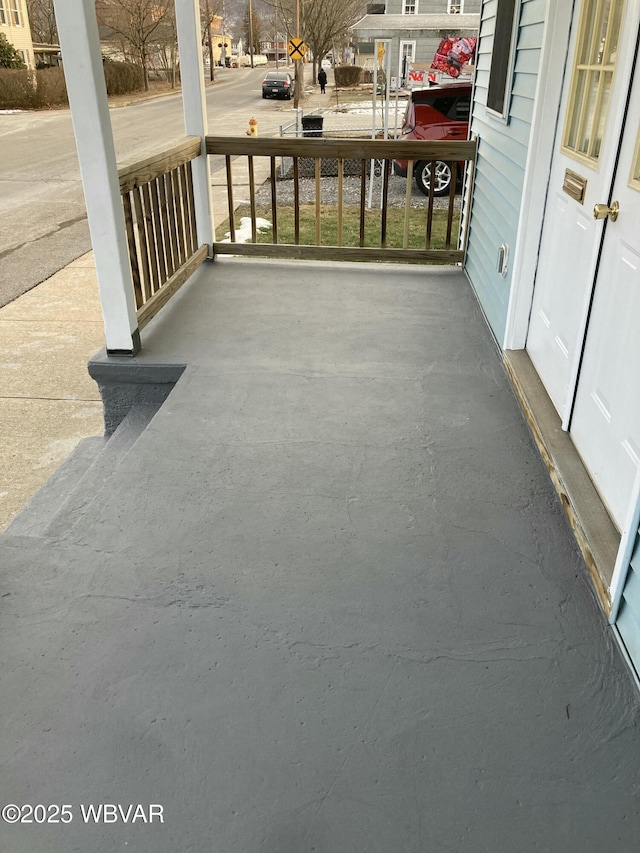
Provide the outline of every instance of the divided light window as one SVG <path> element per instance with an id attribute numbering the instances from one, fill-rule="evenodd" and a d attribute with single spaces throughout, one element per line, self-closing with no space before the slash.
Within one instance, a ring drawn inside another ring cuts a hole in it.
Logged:
<path id="1" fill-rule="evenodd" d="M 7 11 L 5 3 L 5 0 L 0 0 L 0 25 L 8 25 L 8 20 Z"/>
<path id="2" fill-rule="evenodd" d="M 449 14 L 460 14 L 464 12 L 463 5 L 463 0 L 459 0 L 456 3 L 455 0 L 448 0 L 448 10 L 447 10 Z"/>
<path id="3" fill-rule="evenodd" d="M 599 159 L 616 63 L 624 0 L 585 0 L 581 12 L 576 51 L 572 75 L 568 110 L 563 136 L 563 151 L 591 165 L 596 166 Z"/>
<path id="4" fill-rule="evenodd" d="M 412 15 L 417 13 L 417 0 L 403 0 L 403 14 L 407 15 L 410 14 Z"/>
<path id="5" fill-rule="evenodd" d="M 517 8 L 520 0 L 498 0 L 495 24 L 494 38 L 487 96 L 487 106 L 488 110 L 502 117 L 506 117 L 509 103 L 508 94 L 512 77 L 513 59 L 517 29 L 515 25 Z"/>
<path id="6" fill-rule="evenodd" d="M 22 21 L 21 12 L 19 4 L 19 0 L 10 0 L 11 4 L 10 8 L 11 10 L 12 21 L 13 25 L 18 27 L 22 26 Z"/>

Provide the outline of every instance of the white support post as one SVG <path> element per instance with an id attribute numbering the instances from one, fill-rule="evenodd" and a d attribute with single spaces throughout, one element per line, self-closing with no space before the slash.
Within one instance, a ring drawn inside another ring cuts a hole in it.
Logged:
<path id="1" fill-rule="evenodd" d="M 140 350 L 140 341 L 122 205 L 97 25 L 94 0 L 54 0 L 55 13 L 83 186 L 89 226 L 94 254 L 105 330 L 106 348 L 109 355 L 134 355 Z"/>
<path id="2" fill-rule="evenodd" d="M 211 258 L 214 229 L 211 194 L 211 182 L 208 158 L 206 154 L 205 137 L 208 133 L 201 41 L 199 0 L 177 0 L 175 5 L 185 130 L 187 135 L 200 137 L 202 141 L 201 154 L 192 163 L 197 234 L 199 245 L 208 244 Z"/>

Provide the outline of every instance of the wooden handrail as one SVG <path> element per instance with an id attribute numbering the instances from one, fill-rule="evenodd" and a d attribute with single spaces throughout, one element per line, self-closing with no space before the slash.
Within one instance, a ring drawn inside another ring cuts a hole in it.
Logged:
<path id="1" fill-rule="evenodd" d="M 205 140 L 207 154 L 228 154 L 244 156 L 291 157 L 309 158 L 394 159 L 463 161 L 475 159 L 477 141 L 436 141 L 343 139 L 321 138 L 264 138 L 207 136 Z"/>
<path id="2" fill-rule="evenodd" d="M 170 149 L 155 154 L 145 159 L 133 163 L 120 166 L 118 172 L 121 195 L 162 175 L 170 172 L 174 169 L 198 157 L 202 152 L 202 140 L 198 137 L 187 137 L 185 140 Z"/>

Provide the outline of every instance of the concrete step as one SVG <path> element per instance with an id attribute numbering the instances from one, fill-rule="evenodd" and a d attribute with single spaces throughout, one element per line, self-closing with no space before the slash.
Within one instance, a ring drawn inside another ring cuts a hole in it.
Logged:
<path id="1" fill-rule="evenodd" d="M 109 439 L 93 438 L 83 440 L 76 449 L 5 531 L 5 535 L 28 537 L 59 538 L 70 530 L 107 486 L 111 478 L 159 408 L 154 403 L 139 403 L 132 408 Z"/>
<path id="2" fill-rule="evenodd" d="M 47 524 L 75 489 L 79 482 L 101 453 L 107 444 L 107 440 L 99 435 L 81 440 L 72 453 L 36 494 L 31 499 L 6 529 L 4 535 L 31 537 L 42 536 Z"/>

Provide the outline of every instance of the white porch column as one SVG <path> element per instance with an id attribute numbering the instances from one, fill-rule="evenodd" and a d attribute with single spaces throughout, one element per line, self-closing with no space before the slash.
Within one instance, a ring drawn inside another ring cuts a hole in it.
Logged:
<path id="1" fill-rule="evenodd" d="M 111 355 L 134 355 L 140 348 L 133 286 L 129 261 L 124 218 L 118 180 L 115 152 L 104 77 L 94 0 L 53 0 L 83 185 L 90 232 L 94 253 L 105 331 L 107 353 Z"/>
<path id="2" fill-rule="evenodd" d="M 175 5 L 185 130 L 188 136 L 199 136 L 202 141 L 201 155 L 192 161 L 195 209 L 198 245 L 209 244 L 211 257 L 214 228 L 212 209 L 210 173 L 204 138 L 208 131 L 201 40 L 200 11 L 198 0 L 176 0 Z"/>

